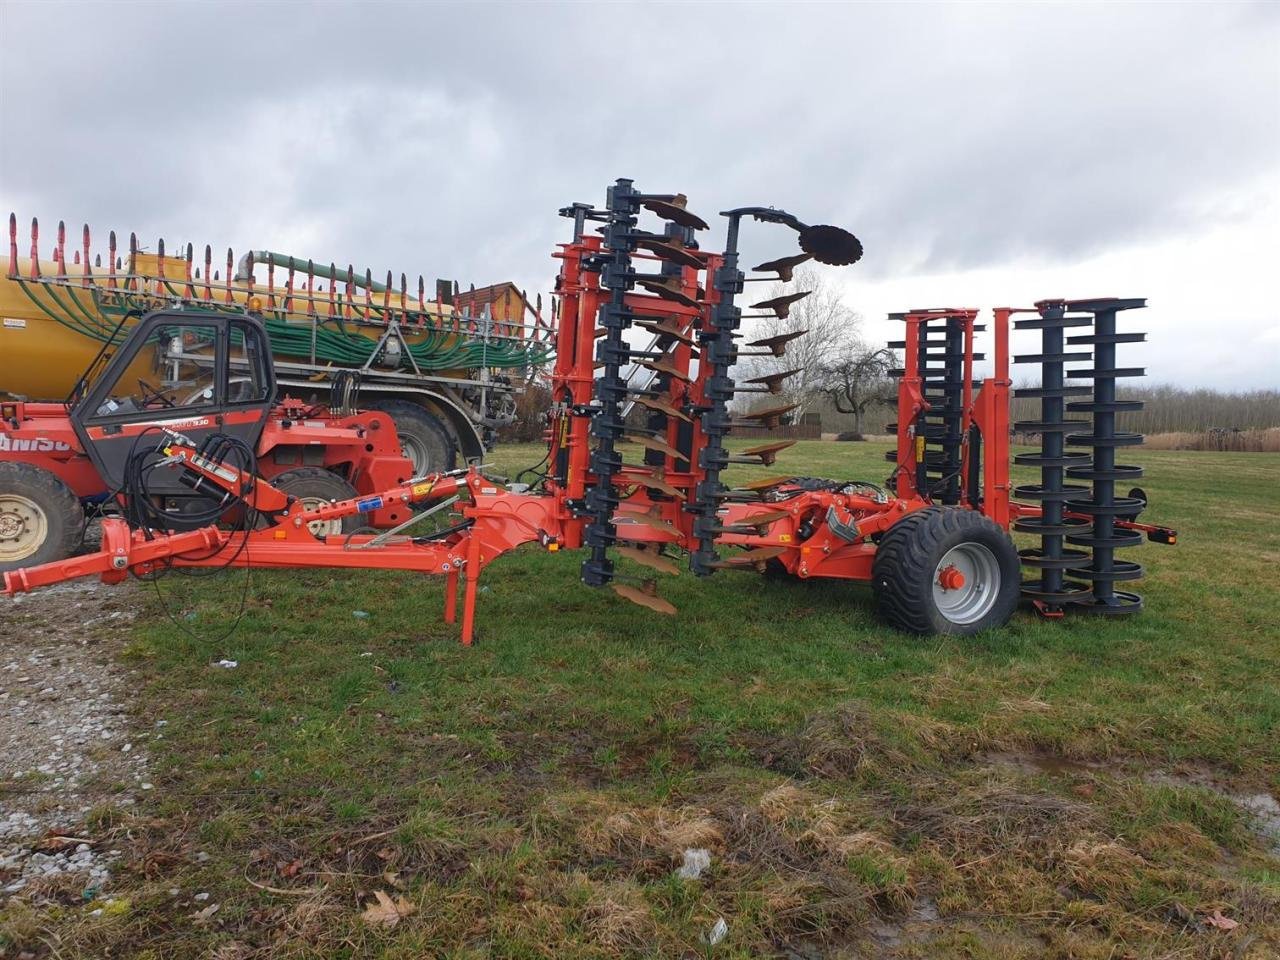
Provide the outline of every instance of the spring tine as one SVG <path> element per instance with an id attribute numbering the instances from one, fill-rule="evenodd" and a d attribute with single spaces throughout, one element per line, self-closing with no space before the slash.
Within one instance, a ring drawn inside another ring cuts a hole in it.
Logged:
<path id="1" fill-rule="evenodd" d="M 139 246 L 135 232 L 130 232 L 130 239 L 128 266 L 126 270 L 127 278 L 126 282 L 130 290 L 135 291 L 139 290 L 139 279 L 137 275 Z"/>
<path id="2" fill-rule="evenodd" d="M 194 252 L 193 245 L 189 242 L 186 247 L 185 254 L 185 263 L 186 287 L 184 292 L 187 297 L 194 299 L 197 295 L 193 281 L 193 274 Z"/>
<path id="3" fill-rule="evenodd" d="M 372 320 L 372 282 L 371 269 L 367 268 L 365 276 L 365 297 L 364 318 L 367 323 Z"/>
<path id="4" fill-rule="evenodd" d="M 78 266 L 81 264 L 81 256 L 79 250 L 73 250 L 73 259 L 72 264 Z"/>
<path id="5" fill-rule="evenodd" d="M 307 274 L 306 289 L 308 304 L 307 311 L 309 316 L 314 319 L 316 315 L 314 292 L 314 283 L 315 277 L 313 260 L 309 259 L 307 265 Z"/>
<path id="6" fill-rule="evenodd" d="M 345 307 L 344 316 L 349 319 L 354 317 L 355 313 L 355 289 L 356 291 L 354 268 L 353 264 L 349 264 L 347 272 L 346 289 L 347 302 Z"/>
<path id="7" fill-rule="evenodd" d="M 225 286 L 224 301 L 228 304 L 233 303 L 232 288 L 232 280 L 234 268 L 233 252 L 232 248 L 228 247 L 226 261 L 226 275 L 224 280 Z"/>
<path id="8" fill-rule="evenodd" d="M 165 247 L 163 238 L 159 238 L 157 247 L 158 253 L 158 266 L 157 271 L 159 280 L 162 281 L 165 279 Z M 156 292 L 161 292 L 158 288 Z"/>
<path id="9" fill-rule="evenodd" d="M 293 298 L 295 286 L 295 273 L 291 257 L 288 268 L 286 278 L 286 294 L 283 306 L 283 309 L 286 314 L 291 311 L 293 304 Z"/>
<path id="10" fill-rule="evenodd" d="M 82 276 L 82 286 L 86 287 L 90 285 L 91 272 L 90 269 L 90 229 L 87 223 L 83 225 L 82 238 L 83 255 L 82 262 L 83 267 Z"/>
<path id="11" fill-rule="evenodd" d="M 31 230 L 30 263 L 30 277 L 33 279 L 39 278 L 40 274 L 39 267 L 38 239 L 38 220 L 33 216 Z"/>
<path id="12" fill-rule="evenodd" d="M 250 302 L 254 295 L 255 288 L 254 271 L 256 260 L 251 249 L 246 256 L 247 268 L 245 309 L 251 309 Z"/>
<path id="13" fill-rule="evenodd" d="M 95 268 L 100 268 L 102 265 L 102 258 L 100 253 L 95 255 L 95 259 L 94 264 Z"/>
<path id="14" fill-rule="evenodd" d="M 58 272 L 60 276 L 66 276 L 67 272 L 65 258 L 65 225 L 63 221 L 58 221 L 57 242 L 55 257 L 55 261 L 58 266 Z"/>
<path id="15" fill-rule="evenodd" d="M 418 316 L 417 318 L 419 327 L 424 326 L 426 321 L 425 281 L 421 273 L 418 278 Z"/>
<path id="16" fill-rule="evenodd" d="M 336 303 L 335 302 L 337 282 L 336 284 L 337 271 L 335 263 L 331 261 L 330 265 L 329 276 L 330 279 L 328 293 L 328 316 L 331 318 L 335 316 Z"/>
<path id="17" fill-rule="evenodd" d="M 111 289 L 116 289 L 117 252 L 117 243 L 115 231 L 111 230 L 109 234 L 108 279 L 108 287 Z"/>
<path id="18" fill-rule="evenodd" d="M 407 319 L 407 282 L 406 275 L 402 272 L 400 278 L 400 287 L 399 291 L 400 307 L 401 314 L 400 320 L 403 324 Z"/>
<path id="19" fill-rule="evenodd" d="M 18 257 L 17 248 L 17 227 L 16 214 L 11 212 L 9 220 L 9 245 L 10 251 L 8 269 L 8 276 L 15 279 L 18 275 L 17 262 Z"/>
<path id="20" fill-rule="evenodd" d="M 267 261 L 268 297 L 267 303 L 269 309 L 274 309 L 276 305 L 275 297 L 274 276 L 274 259 L 268 256 Z"/>
<path id="21" fill-rule="evenodd" d="M 383 314 L 382 319 L 385 324 L 390 314 L 390 294 L 393 287 L 393 277 L 391 271 L 388 270 L 383 292 Z"/>

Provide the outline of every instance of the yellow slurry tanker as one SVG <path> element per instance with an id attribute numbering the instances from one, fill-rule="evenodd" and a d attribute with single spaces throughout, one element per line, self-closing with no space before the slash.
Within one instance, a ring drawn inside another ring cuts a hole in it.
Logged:
<path id="1" fill-rule="evenodd" d="M 0 396 L 34 400 L 63 400 L 98 353 L 121 341 L 132 323 L 149 310 L 190 308 L 257 314 L 268 329 L 280 391 L 305 400 L 385 411 L 394 419 L 405 452 L 419 474 L 453 468 L 460 452 L 467 459 L 481 456 L 495 429 L 514 419 L 514 391 L 526 369 L 545 360 L 550 352 L 550 324 L 542 317 L 540 296 L 533 304 L 511 283 L 460 291 L 455 284 L 437 281 L 429 292 L 421 276 L 411 291 L 404 274 L 376 282 L 370 272 L 321 264 L 273 251 L 253 250 L 236 260 L 231 249 L 216 267 L 209 246 L 199 263 L 190 244 L 178 256 L 166 255 L 163 239 L 153 252 L 143 251 L 132 234 L 126 249 L 118 249 L 113 231 L 104 253 L 91 250 L 89 226 L 84 227 L 80 245 L 68 251 L 64 226 L 60 222 L 50 256 L 42 259 L 38 224 L 32 220 L 29 249 L 19 256 L 17 219 L 10 214 L 8 256 L 0 258 Z M 161 357 L 140 359 L 139 379 L 147 377 Z"/>

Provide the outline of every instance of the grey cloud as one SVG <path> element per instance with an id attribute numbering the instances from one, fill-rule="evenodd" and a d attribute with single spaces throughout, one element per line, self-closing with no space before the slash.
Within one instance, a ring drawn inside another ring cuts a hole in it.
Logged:
<path id="1" fill-rule="evenodd" d="M 288 247 L 305 256 L 486 282 L 508 276 L 544 288 L 553 268 L 548 252 L 565 231 L 553 211 L 572 199 L 598 200 L 614 176 L 633 176 L 648 189 L 683 189 L 703 214 L 743 203 L 777 203 L 807 218 L 848 224 L 865 239 L 868 277 L 989 266 L 1020 257 L 1065 262 L 1150 239 L 1205 230 L 1274 186 L 1280 141 L 1276 8 L 1267 4 L 1013 6 L 390 4 L 31 4 L 9 1 L 0 7 L 0 201 L 19 210 L 169 238 Z M 768 256 L 777 237 L 761 236 L 747 253 Z"/>

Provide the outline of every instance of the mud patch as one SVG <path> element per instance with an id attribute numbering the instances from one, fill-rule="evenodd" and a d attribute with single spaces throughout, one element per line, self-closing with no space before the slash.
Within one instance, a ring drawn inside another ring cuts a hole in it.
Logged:
<path id="1" fill-rule="evenodd" d="M 1027 776 L 1041 775 L 1062 780 L 1084 780 L 1101 775 L 1119 780 L 1136 778 L 1150 784 L 1178 788 L 1201 788 L 1228 800 L 1246 814 L 1254 831 L 1275 854 L 1280 854 L 1280 802 L 1271 793 L 1243 791 L 1233 788 L 1226 776 L 1207 769 L 1173 772 L 1160 769 L 1137 770 L 1114 764 L 1079 761 L 1044 754 L 1008 751 L 982 753 L 976 758 L 977 764 L 1011 770 Z"/>

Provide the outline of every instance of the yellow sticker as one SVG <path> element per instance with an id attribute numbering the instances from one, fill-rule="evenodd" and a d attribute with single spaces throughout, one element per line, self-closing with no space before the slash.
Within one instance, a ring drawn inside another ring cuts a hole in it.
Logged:
<path id="1" fill-rule="evenodd" d="M 787 534 L 782 534 L 778 537 L 780 542 L 790 542 L 792 539 L 791 535 Z"/>
<path id="2" fill-rule="evenodd" d="M 430 493 L 434 487 L 434 481 L 415 484 L 410 488 L 414 497 L 423 497 Z"/>

